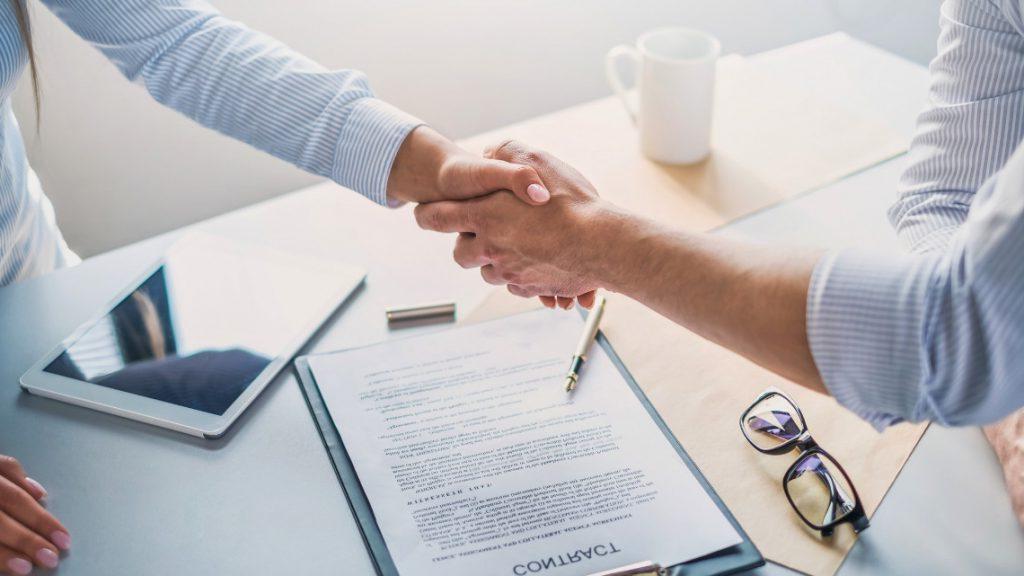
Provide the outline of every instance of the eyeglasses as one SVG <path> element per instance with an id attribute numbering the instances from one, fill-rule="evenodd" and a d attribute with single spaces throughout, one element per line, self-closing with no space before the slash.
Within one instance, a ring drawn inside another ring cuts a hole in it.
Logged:
<path id="1" fill-rule="evenodd" d="M 801 411 L 792 400 L 780 391 L 769 389 L 761 394 L 740 418 L 740 427 L 747 441 L 757 450 L 766 454 L 776 455 L 798 450 L 800 455 L 783 476 L 783 487 L 790 504 L 805 523 L 825 537 L 831 536 L 836 526 L 842 523 L 850 523 L 856 533 L 869 527 L 869 522 L 855 488 L 841 465 L 815 442 L 808 431 Z"/>

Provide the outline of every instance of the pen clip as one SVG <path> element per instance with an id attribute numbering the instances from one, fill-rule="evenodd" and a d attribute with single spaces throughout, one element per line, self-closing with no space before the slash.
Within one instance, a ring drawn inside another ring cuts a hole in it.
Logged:
<path id="1" fill-rule="evenodd" d="M 644 561 L 613 569 L 592 574 L 589 576 L 659 576 L 663 573 L 661 567 L 657 564 L 650 561 Z"/>

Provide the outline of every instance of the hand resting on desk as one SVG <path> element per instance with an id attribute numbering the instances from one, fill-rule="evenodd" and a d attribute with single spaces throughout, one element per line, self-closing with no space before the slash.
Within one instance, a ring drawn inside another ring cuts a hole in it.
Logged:
<path id="1" fill-rule="evenodd" d="M 45 489 L 27 476 L 20 463 L 12 457 L 0 455 L 0 574 L 23 576 L 30 573 L 33 567 L 54 568 L 58 565 L 60 551 L 70 549 L 70 537 L 66 528 L 43 507 L 41 502 L 46 495 Z"/>

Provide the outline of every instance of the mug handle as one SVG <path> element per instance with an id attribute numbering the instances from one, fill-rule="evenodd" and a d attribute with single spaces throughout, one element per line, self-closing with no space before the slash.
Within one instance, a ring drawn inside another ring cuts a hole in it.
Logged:
<path id="1" fill-rule="evenodd" d="M 607 54 L 605 60 L 605 70 L 607 79 L 614 92 L 622 102 L 633 123 L 637 124 L 637 112 L 632 105 L 627 95 L 628 90 L 624 85 L 618 73 L 618 63 L 620 59 L 627 58 L 631 60 L 635 70 L 638 70 L 641 62 L 641 57 L 636 48 L 628 45 L 619 45 L 612 48 Z"/>

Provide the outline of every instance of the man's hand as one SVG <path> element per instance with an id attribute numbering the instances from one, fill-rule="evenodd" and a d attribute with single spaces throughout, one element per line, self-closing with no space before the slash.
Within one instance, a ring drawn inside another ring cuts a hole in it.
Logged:
<path id="1" fill-rule="evenodd" d="M 474 198 L 500 190 L 510 190 L 522 201 L 531 205 L 539 205 L 548 202 L 550 195 L 536 171 L 531 167 L 473 155 L 460 148 L 427 126 L 421 126 L 410 133 L 399 150 L 389 175 L 387 194 L 391 203 L 414 202 L 420 203 Z"/>
<path id="2" fill-rule="evenodd" d="M 610 240 L 599 235 L 599 222 L 612 214 L 611 208 L 601 201 L 594 187 L 577 171 L 548 154 L 510 141 L 489 150 L 486 154 L 491 161 L 501 161 L 532 167 L 552 192 L 550 201 L 542 206 L 527 206 L 505 191 L 462 202 L 435 202 L 418 206 L 415 210 L 417 221 L 422 228 L 435 231 L 460 233 L 455 249 L 455 260 L 464 268 L 479 267 L 484 280 L 492 284 L 507 285 L 510 292 L 523 297 L 542 296 L 548 306 L 554 305 L 554 296 L 563 307 L 570 307 L 575 297 L 579 296 L 581 305 L 588 306 L 593 302 L 593 290 L 599 287 L 599 281 L 588 265 Z"/>

